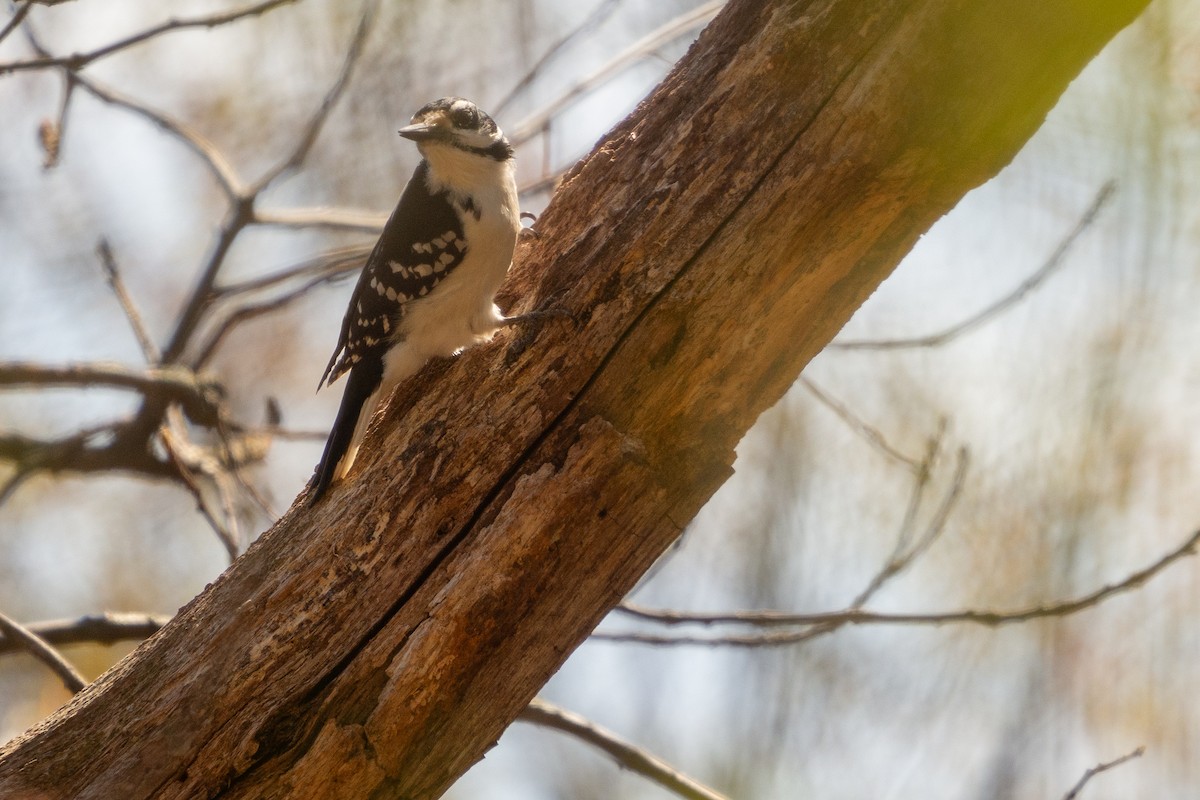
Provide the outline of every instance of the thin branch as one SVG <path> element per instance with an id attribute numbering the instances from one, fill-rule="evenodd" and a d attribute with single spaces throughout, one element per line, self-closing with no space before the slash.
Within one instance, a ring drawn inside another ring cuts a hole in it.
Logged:
<path id="1" fill-rule="evenodd" d="M 76 73 L 75 78 L 78 85 L 101 101 L 127 110 L 147 120 L 180 141 L 201 159 L 216 179 L 223 192 L 231 199 L 239 198 L 243 194 L 242 181 L 226 158 L 212 142 L 191 126 L 164 113 L 82 76 Z"/>
<path id="2" fill-rule="evenodd" d="M 223 298 L 244 294 L 274 287 L 292 280 L 305 279 L 322 274 L 328 280 L 335 280 L 361 268 L 373 245 L 356 245 L 327 252 L 300 264 L 268 275 L 218 287 L 213 290 Z"/>
<path id="3" fill-rule="evenodd" d="M 338 76 L 315 113 L 310 119 L 292 152 L 276 166 L 263 175 L 250 192 L 255 195 L 282 175 L 301 166 L 306 158 L 330 113 L 347 86 L 364 47 L 365 42 L 373 25 L 380 0 L 368 0 L 364 5 L 359 23 L 352 38 Z"/>
<path id="4" fill-rule="evenodd" d="M 536 80 L 548 63 L 556 57 L 572 42 L 603 24 L 619 6 L 622 0 L 602 0 L 585 19 L 582 23 L 552 44 L 526 73 L 509 91 L 505 96 L 493 105 L 493 116 L 501 115 L 510 103 Z"/>
<path id="5" fill-rule="evenodd" d="M 1196 530 L 1186 541 L 1149 566 L 1130 575 L 1122 581 L 1104 586 L 1077 599 L 1007 611 L 990 611 L 972 610 L 926 614 L 880 613 L 856 609 L 810 614 L 796 614 L 773 611 L 752 611 L 712 614 L 695 614 L 644 608 L 625 603 L 617 609 L 627 615 L 665 625 L 704 625 L 737 624 L 766 628 L 808 626 L 881 624 L 890 625 L 923 625 L 970 624 L 995 627 L 1075 614 L 1142 586 L 1172 564 L 1186 556 L 1193 555 L 1200 541 L 1200 530 Z M 805 631 L 788 631 L 774 634 L 712 638 L 655 636 L 651 635 L 594 633 L 592 639 L 671 645 L 680 644 L 757 646 L 794 643 Z"/>
<path id="6" fill-rule="evenodd" d="M 29 362 L 0 363 L 0 387 L 95 387 L 99 386 L 132 389 L 144 395 L 158 397 L 182 403 L 198 416 L 210 413 L 220 392 L 220 387 L 213 379 L 200 376 L 191 370 L 183 367 L 132 369 L 115 363 L 99 362 L 53 366 Z"/>
<path id="7" fill-rule="evenodd" d="M 236 237 L 250 223 L 252 199 L 234 203 L 229 210 L 218 234 L 212 250 L 189 297 L 182 310 L 169 343 L 164 352 L 164 359 L 169 362 L 178 360 L 187 347 L 193 333 L 200 323 L 209 305 L 215 296 L 213 289 L 219 272 Z"/>
<path id="8" fill-rule="evenodd" d="M 5 635 L 5 639 L 16 644 L 45 665 L 58 676 L 71 694 L 79 693 L 88 683 L 77 670 L 51 646 L 37 635 L 0 612 L 0 631 Z"/>
<path id="9" fill-rule="evenodd" d="M 85 643 L 94 643 L 107 645 L 122 641 L 146 639 L 168 622 L 171 617 L 163 615 L 109 612 L 103 614 L 34 623 L 25 626 L 26 630 L 34 634 L 48 644 L 56 646 Z M 0 640 L 0 655 L 24 649 L 17 640 L 4 635 Z"/>
<path id="10" fill-rule="evenodd" d="M 256 302 L 245 303 L 227 314 L 210 334 L 191 363 L 197 369 L 210 360 L 223 340 L 234 327 L 252 318 L 279 310 L 302 297 L 317 286 L 337 280 L 360 268 L 370 249 L 369 244 L 344 248 L 324 254 L 308 262 L 265 276 L 213 289 L 214 295 L 222 299 L 268 290 L 293 281 L 304 279 L 300 285 L 281 292 L 273 297 Z"/>
<path id="11" fill-rule="evenodd" d="M 199 369 L 209 361 L 219 347 L 225 337 L 237 326 L 254 318 L 278 311 L 304 296 L 315 287 L 330 281 L 335 276 L 321 275 L 311 279 L 300 286 L 269 300 L 244 305 L 229 313 L 207 340 L 193 360 L 194 368 Z"/>
<path id="12" fill-rule="evenodd" d="M 87 53 L 78 53 L 60 57 L 44 55 L 36 59 L 0 65 L 0 75 L 19 71 L 52 68 L 64 68 L 74 71 L 82 69 L 93 62 L 166 33 L 193 28 L 213 28 L 252 16 L 260 15 L 275 8 L 292 3 L 297 0 L 268 0 L 254 5 L 208 16 L 189 19 L 172 19 Z M 28 11 L 29 4 L 21 7 Z"/>
<path id="13" fill-rule="evenodd" d="M 519 187 L 519 194 L 523 199 L 528 195 L 548 191 L 552 192 L 557 189 L 559 184 L 568 171 L 567 169 L 561 169 L 552 172 L 528 183 L 524 184 Z"/>
<path id="14" fill-rule="evenodd" d="M 0 507 L 5 504 L 28 478 L 32 476 L 33 471 L 18 465 L 17 469 L 0 487 Z"/>
<path id="15" fill-rule="evenodd" d="M 1075 226 L 1059 244 L 1042 266 L 1020 284 L 1015 290 L 974 315 L 939 332 L 919 337 L 884 340 L 865 340 L 835 341 L 827 345 L 826 349 L 854 350 L 888 350 L 939 346 L 990 321 L 1019 302 L 1038 287 L 1053 273 L 1065 263 L 1065 257 L 1081 235 L 1094 224 L 1100 212 L 1115 192 L 1115 181 L 1105 183 Z"/>
<path id="16" fill-rule="evenodd" d="M 641 775 L 680 797 L 690 800 L 728 800 L 725 796 L 683 774 L 657 757 L 637 747 L 598 725 L 581 716 L 535 697 L 519 716 L 519 720 L 569 734 L 601 750 L 615 760 L 619 766 Z"/>
<path id="17" fill-rule="evenodd" d="M 147 363 L 155 364 L 160 361 L 161 355 L 126 287 L 118 269 L 115 259 L 107 239 L 102 238 L 98 243 L 97 250 L 107 282 L 115 295 L 127 319 Z"/>
<path id="18" fill-rule="evenodd" d="M 529 116 L 515 127 L 509 137 L 514 146 L 529 140 L 546 129 L 552 119 L 578 99 L 633 64 L 690 31 L 705 25 L 718 13 L 724 4 L 724 0 L 712 0 L 683 14 L 651 32 L 615 56 L 608 62 L 592 73 L 577 82 L 560 96 Z"/>
<path id="19" fill-rule="evenodd" d="M 1091 779 L 1101 773 L 1105 772 L 1143 755 L 1145 750 L 1145 746 L 1139 746 L 1135 750 L 1109 762 L 1103 762 L 1087 770 L 1073 788 L 1064 796 L 1063 800 L 1076 800 L 1080 792 Z"/>
<path id="20" fill-rule="evenodd" d="M 110 423 L 54 440 L 43 440 L 12 433 L 0 433 L 0 461 L 14 462 L 19 473 L 47 472 L 52 473 L 68 472 L 79 473 L 125 471 L 156 479 L 179 479 L 174 465 L 158 460 L 146 447 L 145 441 L 131 441 L 125 433 L 127 423 Z"/>
<path id="21" fill-rule="evenodd" d="M 222 500 L 227 505 L 227 514 L 233 514 L 232 497 L 233 484 L 237 485 L 259 508 L 270 523 L 274 523 L 281 515 L 241 468 L 247 463 L 260 462 L 265 459 L 272 441 L 270 434 L 262 430 L 246 432 L 231 430 L 224 420 L 219 419 L 216 426 L 220 449 L 220 459 L 232 480 L 225 480 L 219 473 L 213 476 L 218 485 L 218 490 L 223 493 Z M 267 402 L 268 422 L 271 426 L 277 425 L 280 419 L 277 403 L 272 399 Z"/>
<path id="22" fill-rule="evenodd" d="M 167 409 L 166 418 L 158 433 L 169 458 L 176 468 L 181 480 L 194 497 L 199 511 L 225 548 L 231 562 L 236 559 L 240 551 L 240 538 L 235 516 L 223 522 L 210 507 L 196 474 L 208 472 L 198 464 L 197 448 L 187 440 L 183 423 L 175 409 Z"/>
<path id="23" fill-rule="evenodd" d="M 886 456 L 903 464 L 914 472 L 920 469 L 920 462 L 894 448 L 878 430 L 854 414 L 847 406 L 828 394 L 807 377 L 802 375 L 798 382 L 820 402 L 832 411 L 874 448 Z"/>
<path id="24" fill-rule="evenodd" d="M 964 485 L 969 462 L 969 454 L 966 448 L 959 448 L 954 475 L 942 501 L 922 536 L 914 544 L 910 544 L 911 535 L 919 508 L 931 475 L 931 468 L 939 450 L 942 436 L 940 431 L 938 436 L 931 441 L 929 453 L 923 465 L 893 552 L 885 564 L 868 585 L 852 602 L 851 607 L 857 608 L 867 603 L 886 583 L 906 570 L 916 558 L 926 551 L 941 534 Z"/>
<path id="25" fill-rule="evenodd" d="M 328 431 L 318 430 L 294 430 L 277 427 L 268 427 L 263 430 L 273 438 L 288 441 L 300 441 L 323 442 L 328 438 Z"/>
<path id="26" fill-rule="evenodd" d="M 375 234 L 381 232 L 388 215 L 363 210 L 328 208 L 302 209 L 294 209 L 254 210 L 252 224 L 290 228 L 318 228 Z"/>
<path id="27" fill-rule="evenodd" d="M 22 4 L 18 5 L 13 15 L 10 19 L 0 31 L 0 43 L 14 30 L 19 27 L 32 8 L 32 3 L 27 2 Z"/>

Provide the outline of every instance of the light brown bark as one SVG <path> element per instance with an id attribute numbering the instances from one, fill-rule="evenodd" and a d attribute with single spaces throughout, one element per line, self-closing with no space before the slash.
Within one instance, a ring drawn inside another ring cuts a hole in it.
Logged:
<path id="1" fill-rule="evenodd" d="M 48 720 L 0 752 L 0 796 L 23 798 L 434 798 L 476 761 L 572 650 L 648 568 L 730 472 L 734 446 L 761 411 L 773 404 L 926 229 L 965 193 L 1007 164 L 1081 66 L 1145 5 L 1145 1 L 1049 0 L 898 2 L 733 0 L 662 85 L 573 172 L 537 224 L 541 238 L 523 245 L 509 290 L 520 311 L 534 304 L 570 309 L 579 325 L 549 323 L 525 343 L 515 330 L 452 361 L 436 363 L 399 391 L 348 481 L 312 510 L 297 506 L 168 626 Z"/>

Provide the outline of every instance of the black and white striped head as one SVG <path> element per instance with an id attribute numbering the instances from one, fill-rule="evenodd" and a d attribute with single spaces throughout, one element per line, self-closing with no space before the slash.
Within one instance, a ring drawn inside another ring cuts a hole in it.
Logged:
<path id="1" fill-rule="evenodd" d="M 401 136 L 417 142 L 423 153 L 430 147 L 451 147 L 502 162 L 512 159 L 514 150 L 492 118 L 470 101 L 459 97 L 449 97 L 434 101 L 421 108 L 412 118 L 412 124 L 398 131 Z"/>

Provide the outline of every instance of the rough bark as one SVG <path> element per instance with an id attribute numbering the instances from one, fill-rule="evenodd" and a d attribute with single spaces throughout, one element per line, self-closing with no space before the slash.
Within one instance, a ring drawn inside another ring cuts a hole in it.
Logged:
<path id="1" fill-rule="evenodd" d="M 434 798 L 481 756 L 558 666 L 673 540 L 730 471 L 735 444 L 760 413 L 777 399 L 926 229 L 964 194 L 1007 164 L 1081 66 L 1146 4 L 1141 0 L 1008 0 L 1002 3 L 733 0 L 660 87 L 574 170 L 537 224 L 541 238 L 523 245 L 509 291 L 521 310 L 534 303 L 570 309 L 578 324 L 549 323 L 527 342 L 515 330 L 452 361 L 436 363 L 399 391 L 348 481 L 312 510 L 298 505 L 161 631 L 52 717 L 0 752 L 0 796 L 22 798 Z"/>

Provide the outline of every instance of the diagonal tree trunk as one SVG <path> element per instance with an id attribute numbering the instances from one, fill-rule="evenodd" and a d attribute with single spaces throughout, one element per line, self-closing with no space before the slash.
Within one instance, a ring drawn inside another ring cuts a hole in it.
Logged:
<path id="1" fill-rule="evenodd" d="M 535 304 L 570 309 L 578 325 L 549 323 L 527 342 L 515 330 L 452 361 L 434 364 L 397 394 L 349 480 L 311 511 L 298 504 L 175 620 L 48 720 L 0 750 L 0 796 L 8 798 L 434 798 L 477 760 L 564 659 L 657 558 L 730 472 L 734 446 L 759 413 L 774 403 L 925 230 L 964 194 L 1005 166 L 1083 65 L 1146 5 L 1145 0 L 977 0 L 897 2 L 733 0 L 661 86 L 574 170 L 538 223 L 540 238 L 522 247 L 510 290 L 520 310 Z"/>

